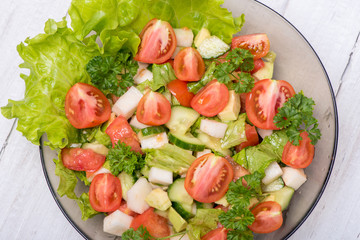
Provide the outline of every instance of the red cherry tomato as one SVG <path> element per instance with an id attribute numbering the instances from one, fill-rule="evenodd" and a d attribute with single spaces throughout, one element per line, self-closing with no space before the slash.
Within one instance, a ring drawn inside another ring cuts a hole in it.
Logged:
<path id="1" fill-rule="evenodd" d="M 256 233 L 269 233 L 274 231 L 280 228 L 283 222 L 283 218 L 282 214 L 281 207 L 277 202 L 271 201 L 267 201 L 259 204 L 254 208 L 251 211 L 255 218 L 254 222 L 249 226 L 249 229 Z"/>
<path id="2" fill-rule="evenodd" d="M 246 142 L 243 142 L 237 146 L 236 147 L 236 151 L 239 152 L 246 147 L 250 146 L 254 146 L 258 144 L 259 144 L 259 139 L 258 134 L 256 130 L 255 126 L 251 126 L 250 124 L 246 124 L 245 127 L 245 133 L 247 140 Z"/>
<path id="3" fill-rule="evenodd" d="M 118 142 L 118 141 L 122 142 L 131 147 L 131 150 L 134 151 L 141 153 L 140 143 L 136 134 L 131 127 L 127 121 L 123 116 L 119 115 L 115 120 L 113 120 L 106 130 L 105 132 L 109 135 L 112 142 L 113 148 Z"/>
<path id="4" fill-rule="evenodd" d="M 131 210 L 127 207 L 127 202 L 123 200 L 122 201 L 120 207 L 116 210 L 118 210 L 130 216 L 134 217 L 139 215 L 139 214 Z M 113 212 L 109 212 L 110 215 Z"/>
<path id="5" fill-rule="evenodd" d="M 265 65 L 264 61 L 260 58 L 255 60 L 254 61 L 254 67 L 252 71 L 249 73 L 253 74 L 255 73 L 264 67 Z"/>
<path id="6" fill-rule="evenodd" d="M 250 121 L 257 127 L 264 129 L 269 129 L 276 130 L 278 129 L 273 121 L 274 116 L 278 113 L 278 108 L 282 107 L 284 103 L 287 99 L 292 97 L 295 93 L 294 89 L 288 82 L 281 80 L 276 80 L 264 79 L 255 83 L 254 87 L 251 92 L 247 94 L 246 103 L 246 112 Z"/>
<path id="7" fill-rule="evenodd" d="M 120 206 L 122 198 L 122 190 L 120 180 L 116 177 L 110 173 L 103 173 L 95 176 L 90 186 L 89 193 L 89 200 L 91 205 L 93 209 L 99 212 L 111 212 L 117 210 Z"/>
<path id="8" fill-rule="evenodd" d="M 214 202 L 222 198 L 225 194 L 228 189 L 228 184 L 232 181 L 234 173 L 232 167 L 228 161 L 224 157 L 216 156 L 212 153 L 208 153 L 198 158 L 193 162 L 188 171 L 185 180 L 185 188 L 189 195 L 193 197 L 196 201 L 207 203 Z"/>
<path id="9" fill-rule="evenodd" d="M 105 96 L 100 90 L 93 86 L 85 83 L 77 83 L 73 85 L 67 93 L 65 100 L 65 112 L 68 119 L 72 125 L 76 128 L 80 129 L 94 127 L 103 123 L 109 119 L 111 112 L 111 108 L 110 104 L 108 100 Z"/>
<path id="10" fill-rule="evenodd" d="M 66 168 L 77 171 L 83 171 L 94 172 L 100 168 L 104 163 L 106 157 L 103 155 L 96 153 L 92 150 L 91 149 L 73 148 L 63 148 L 61 151 L 61 156 L 63 164 Z"/>
<path id="11" fill-rule="evenodd" d="M 166 218 L 162 217 L 155 213 L 153 208 L 150 208 L 143 213 L 142 214 L 135 217 L 134 218 L 131 223 L 130 228 L 137 230 L 141 225 L 147 229 L 151 236 L 155 237 L 156 238 L 161 238 L 166 237 L 170 235 L 170 229 L 168 225 L 168 222 Z"/>
<path id="12" fill-rule="evenodd" d="M 175 56 L 174 63 L 174 68 L 176 77 L 180 80 L 187 81 L 196 81 L 200 80 L 205 71 L 205 65 L 203 60 L 199 52 L 195 49 L 191 47 L 187 47 L 183 49 Z"/>
<path id="13" fill-rule="evenodd" d="M 284 150 L 282 156 L 282 162 L 289 166 L 290 166 L 294 168 L 304 168 L 308 167 L 311 163 L 313 159 L 315 150 L 314 145 L 311 144 L 311 141 L 309 137 L 308 138 L 308 133 L 304 131 L 299 135 L 303 138 L 300 141 L 300 145 L 296 146 L 289 142 L 285 145 Z"/>
<path id="14" fill-rule="evenodd" d="M 148 125 L 157 126 L 162 125 L 166 123 L 170 120 L 171 114 L 171 105 L 167 99 L 160 93 L 150 91 L 144 95 L 141 99 L 138 105 L 136 115 L 138 121 L 144 124 Z"/>
<path id="15" fill-rule="evenodd" d="M 229 156 L 225 156 L 225 159 L 230 163 L 233 168 L 234 173 L 233 180 L 234 182 L 240 178 L 246 175 L 250 174 L 250 173 L 247 169 L 243 167 L 239 164 L 234 161 L 234 159 Z M 242 179 L 242 182 L 244 186 L 247 186 L 247 183 L 245 179 Z"/>
<path id="16" fill-rule="evenodd" d="M 227 234 L 228 230 L 223 227 L 212 230 L 212 231 L 209 232 L 200 239 L 203 240 L 226 240 L 227 238 Z"/>
<path id="17" fill-rule="evenodd" d="M 270 49 L 270 42 L 266 34 L 262 33 L 263 34 L 254 34 L 239 36 L 233 38 L 232 41 L 231 47 L 234 48 L 240 48 L 249 50 L 254 56 L 254 60 L 264 57 L 269 51 Z"/>
<path id="18" fill-rule="evenodd" d="M 187 90 L 187 82 L 176 79 L 176 80 L 171 81 L 167 86 L 167 87 L 169 90 L 176 98 L 182 106 L 190 107 L 191 106 L 190 103 L 192 99 L 195 95 Z"/>
<path id="19" fill-rule="evenodd" d="M 139 49 L 134 59 L 141 62 L 158 64 L 163 63 L 169 59 L 175 51 L 177 43 L 175 34 L 173 29 L 168 22 L 156 19 L 153 19 L 145 26 L 140 34 L 141 42 Z"/>
<path id="20" fill-rule="evenodd" d="M 199 113 L 204 116 L 208 117 L 212 117 L 220 113 L 224 109 L 227 104 L 229 100 L 229 93 L 228 89 L 225 84 L 219 82 L 215 80 L 213 80 L 209 83 L 198 92 L 191 101 L 191 107 Z"/>

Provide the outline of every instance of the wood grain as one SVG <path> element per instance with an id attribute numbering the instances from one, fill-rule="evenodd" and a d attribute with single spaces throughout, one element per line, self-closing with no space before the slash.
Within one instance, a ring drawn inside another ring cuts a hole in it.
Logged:
<path id="1" fill-rule="evenodd" d="M 360 30 L 360 1 L 356 0 L 301 0 L 260 0 L 263 4 L 267 5 L 285 17 L 301 32 L 314 48 L 326 68 L 336 95 L 339 114 L 340 132 L 338 149 L 334 169 L 327 187 L 320 201 L 314 211 L 301 227 L 290 239 L 357 239 L 360 235 L 359 221 L 360 209 L 360 192 L 358 187 L 360 180 L 360 151 L 358 145 L 360 138 L 360 111 L 358 105 L 360 101 L 360 95 L 356 92 L 360 91 L 360 42 L 359 38 Z M 0 153 L 0 239 L 81 239 L 80 235 L 75 231 L 62 214 L 53 200 L 44 178 L 41 167 L 38 147 L 31 144 L 15 129 L 16 123 L 0 116 L 0 143 L 2 147 Z M 42 31 L 46 20 L 50 17 L 59 20 L 65 13 L 71 0 L 1 0 L 1 6 L 2 12 L 0 16 L 0 106 L 6 105 L 8 99 L 22 99 L 24 88 L 23 81 L 19 78 L 20 70 L 17 65 L 22 62 L 16 51 L 16 45 L 29 36 L 33 36 Z"/>

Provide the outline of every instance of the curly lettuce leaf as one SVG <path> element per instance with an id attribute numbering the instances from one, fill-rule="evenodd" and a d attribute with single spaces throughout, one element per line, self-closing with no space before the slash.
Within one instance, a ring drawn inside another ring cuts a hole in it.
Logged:
<path id="1" fill-rule="evenodd" d="M 90 218 L 98 214 L 100 214 L 100 212 L 98 212 L 91 207 L 89 199 L 89 194 L 87 193 L 82 193 L 82 194 L 76 201 L 82 213 L 82 220 L 85 221 Z"/>
<path id="2" fill-rule="evenodd" d="M 210 231 L 216 228 L 217 228 L 217 226 L 219 221 L 218 217 L 223 211 L 219 209 L 198 209 L 196 213 L 195 217 L 189 220 L 189 224 L 187 226 L 187 231 L 188 235 L 191 240 L 200 240 L 202 236 L 203 236 Z"/>
<path id="3" fill-rule="evenodd" d="M 30 70 L 30 75 L 20 74 L 25 82 L 26 89 L 24 99 L 19 101 L 9 100 L 7 106 L 1 108 L 2 114 L 7 118 L 19 118 L 17 129 L 30 141 L 35 144 L 39 145 L 39 140 L 44 133 L 46 133 L 49 141 L 44 143 L 52 148 L 62 148 L 71 143 L 78 142 L 80 131 L 74 128 L 70 123 L 66 117 L 64 107 L 65 97 L 67 92 L 71 86 L 78 82 L 90 83 L 90 79 L 84 67 L 89 60 L 99 52 L 95 49 L 87 47 L 75 37 L 72 30 L 66 27 L 66 20 L 56 22 L 50 18 L 45 25 L 45 33 L 38 35 L 31 39 L 26 39 L 25 42 L 18 45 L 17 49 L 24 62 L 19 66 Z"/>
<path id="4" fill-rule="evenodd" d="M 69 12 L 71 19 L 71 24 L 77 37 L 82 40 L 93 30 L 99 35 L 104 31 L 118 28 L 133 31 L 136 33 L 140 33 L 142 29 L 151 19 L 156 18 L 167 21 L 175 28 L 187 27 L 193 30 L 195 34 L 202 28 L 208 28 L 212 35 L 217 36 L 227 43 L 231 43 L 232 35 L 241 30 L 244 20 L 244 15 L 234 19 L 230 11 L 219 6 L 225 2 L 222 0 L 184 0 L 180 1 L 176 0 L 73 0 L 70 7 Z"/>

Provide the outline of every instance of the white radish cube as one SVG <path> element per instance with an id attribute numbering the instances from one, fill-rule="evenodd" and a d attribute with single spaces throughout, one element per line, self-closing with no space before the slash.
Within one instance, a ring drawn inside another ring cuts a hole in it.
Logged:
<path id="1" fill-rule="evenodd" d="M 203 149 L 205 150 L 196 153 L 196 158 L 198 158 L 206 154 L 211 153 L 211 150 L 209 149 Z"/>
<path id="2" fill-rule="evenodd" d="M 138 89 L 133 86 L 131 87 L 130 87 L 128 91 L 118 99 L 112 108 L 112 110 L 117 116 L 121 115 L 127 119 L 128 119 L 133 115 L 137 108 L 137 106 L 143 95 Z"/>
<path id="3" fill-rule="evenodd" d="M 297 169 L 290 167 L 284 167 L 283 169 L 282 167 L 283 173 L 282 177 L 286 186 L 288 186 L 296 190 L 304 183 L 305 183 L 307 179 L 306 174 L 305 174 L 303 169 Z"/>
<path id="4" fill-rule="evenodd" d="M 138 62 L 137 61 L 138 65 L 138 71 L 140 69 L 144 69 L 148 67 L 150 65 L 148 63 Z"/>
<path id="5" fill-rule="evenodd" d="M 261 137 L 262 138 L 264 139 L 265 137 L 270 136 L 273 132 L 273 130 L 269 130 L 265 129 L 257 128 L 257 131 L 258 133 Z"/>
<path id="6" fill-rule="evenodd" d="M 134 127 L 139 129 L 143 129 L 149 127 L 151 126 L 149 125 L 144 124 L 140 122 L 139 122 L 135 114 L 130 121 L 130 125 Z"/>
<path id="7" fill-rule="evenodd" d="M 215 121 L 216 120 L 202 119 L 200 125 L 200 130 L 209 135 L 216 138 L 223 138 L 225 135 L 226 130 L 228 126 L 227 124 Z"/>
<path id="8" fill-rule="evenodd" d="M 149 180 L 151 183 L 155 183 L 163 185 L 169 185 L 173 183 L 173 173 L 170 171 L 169 171 L 155 167 L 152 167 L 149 172 Z"/>
<path id="9" fill-rule="evenodd" d="M 128 201 L 127 200 L 127 205 L 129 209 L 137 213 L 141 214 L 147 210 L 150 207 L 145 200 L 147 195 L 152 191 L 152 188 L 149 182 L 143 177 L 140 177 L 135 183 L 129 190 L 127 193 L 127 197 Z"/>
<path id="10" fill-rule="evenodd" d="M 189 236 L 186 234 L 184 235 L 182 235 L 171 237 L 170 240 L 190 240 Z"/>
<path id="11" fill-rule="evenodd" d="M 133 219 L 134 218 L 118 210 L 116 210 L 116 211 L 105 217 L 103 223 L 103 231 L 114 235 L 121 236 L 124 232 L 130 228 L 131 223 Z"/>
<path id="12" fill-rule="evenodd" d="M 182 51 L 183 47 L 176 47 L 174 52 L 172 56 L 171 55 L 171 59 L 174 59 L 176 56 L 180 51 L 181 49 Z"/>
<path id="13" fill-rule="evenodd" d="M 149 70 L 146 68 L 139 69 L 141 68 L 139 68 L 137 73 L 134 77 L 134 82 L 137 84 L 139 84 L 147 80 L 152 81 L 153 77 L 153 73 Z"/>
<path id="14" fill-rule="evenodd" d="M 111 171 L 106 168 L 102 167 L 96 171 L 92 173 L 86 173 L 87 180 L 90 182 L 93 180 L 96 175 L 103 173 L 111 173 Z"/>
<path id="15" fill-rule="evenodd" d="M 159 148 L 165 144 L 169 142 L 168 139 L 166 132 L 162 132 L 164 133 L 160 133 L 153 136 L 148 137 L 144 137 L 140 138 L 140 142 L 142 150 L 143 149 L 152 149 Z"/>
<path id="16" fill-rule="evenodd" d="M 269 184 L 281 176 L 282 176 L 283 172 L 281 168 L 277 162 L 275 161 L 276 162 L 272 162 L 265 170 L 265 176 L 262 180 L 262 183 L 266 185 Z"/>
<path id="17" fill-rule="evenodd" d="M 187 47 L 191 47 L 193 42 L 194 36 L 194 35 L 191 29 L 187 28 L 174 28 L 174 30 L 176 37 L 177 42 L 177 46 Z"/>

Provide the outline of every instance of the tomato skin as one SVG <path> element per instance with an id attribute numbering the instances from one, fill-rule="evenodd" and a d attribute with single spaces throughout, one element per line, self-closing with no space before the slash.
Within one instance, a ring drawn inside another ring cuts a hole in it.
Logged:
<path id="1" fill-rule="evenodd" d="M 254 61 L 254 67 L 252 71 L 249 73 L 253 74 L 255 73 L 264 67 L 265 65 L 264 61 L 260 58 L 255 60 Z"/>
<path id="2" fill-rule="evenodd" d="M 311 144 L 311 141 L 309 137 L 307 132 L 303 131 L 300 135 L 302 138 L 302 140 L 300 140 L 300 145 L 296 146 L 289 142 L 285 145 L 284 150 L 282 156 L 282 162 L 289 166 L 293 167 L 294 168 L 305 168 L 309 166 L 313 160 L 315 149 L 314 145 Z"/>
<path id="3" fill-rule="evenodd" d="M 188 193 L 196 200 L 200 202 L 209 203 L 217 201 L 223 197 L 228 189 L 229 184 L 232 180 L 234 174 L 233 169 L 229 162 L 224 158 L 219 156 L 215 156 L 213 153 L 209 153 L 202 156 L 198 158 L 193 162 L 188 171 L 185 180 L 185 188 Z"/>
<path id="4" fill-rule="evenodd" d="M 212 230 L 212 231 L 209 232 L 200 239 L 203 240 L 226 240 L 227 238 L 227 234 L 228 230 L 223 227 Z"/>
<path id="5" fill-rule="evenodd" d="M 105 95 L 101 91 L 95 87 L 91 85 L 84 83 L 75 83 L 69 90 L 66 95 L 65 102 L 65 110 L 66 116 L 73 127 L 80 129 L 94 127 L 103 123 L 109 119 L 111 112 L 111 107 L 109 102 Z"/>
<path id="6" fill-rule="evenodd" d="M 174 68 L 176 77 L 180 80 L 185 81 L 196 81 L 200 80 L 205 71 L 205 65 L 203 60 L 199 52 L 194 48 L 190 47 L 186 47 L 179 51 L 179 53 L 175 56 L 174 63 Z"/>
<path id="7" fill-rule="evenodd" d="M 116 210 L 120 207 L 122 199 L 122 190 L 120 180 L 116 177 L 110 173 L 103 173 L 95 176 L 90 186 L 89 193 L 89 200 L 91 205 L 94 210 L 101 212 L 111 212 Z"/>
<path id="8" fill-rule="evenodd" d="M 172 94 L 173 95 L 174 95 L 181 105 L 187 107 L 191 107 L 190 103 L 195 94 L 192 93 L 188 91 L 187 86 L 187 82 L 176 79 L 176 80 L 171 81 L 167 86 L 167 87 Z"/>
<path id="9" fill-rule="evenodd" d="M 150 208 L 143 213 L 137 216 L 135 216 L 131 223 L 130 228 L 132 228 L 136 230 L 142 225 L 147 229 L 151 236 L 158 238 L 166 237 L 170 235 L 170 229 L 167 223 L 168 222 L 166 218 L 162 217 L 155 213 L 153 208 Z"/>
<path id="10" fill-rule="evenodd" d="M 117 210 L 118 210 L 130 216 L 134 217 L 139 215 L 139 214 L 131 210 L 127 207 L 127 202 L 123 200 L 122 199 L 120 206 Z M 109 212 L 110 215 L 113 212 Z"/>
<path id="11" fill-rule="evenodd" d="M 192 108 L 202 115 L 207 117 L 211 117 L 215 116 L 223 110 L 226 106 L 229 100 L 229 93 L 228 89 L 225 84 L 221 83 L 220 84 L 217 80 L 213 80 L 200 90 L 192 99 L 190 104 Z"/>
<path id="12" fill-rule="evenodd" d="M 278 129 L 273 121 L 274 116 L 278 113 L 278 108 L 282 107 L 285 101 L 295 95 L 295 91 L 291 85 L 287 82 L 283 80 L 276 80 L 264 79 L 255 83 L 254 87 L 251 92 L 247 94 L 246 99 L 246 112 L 250 121 L 257 127 L 264 129 L 278 130 Z"/>
<path id="13" fill-rule="evenodd" d="M 163 63 L 169 59 L 175 51 L 177 43 L 175 33 L 171 26 L 168 22 L 155 19 L 150 20 L 141 32 L 139 36 L 141 41 L 138 51 L 134 59 L 141 62 L 148 63 L 153 63 L 158 64 Z"/>
<path id="14" fill-rule="evenodd" d="M 236 147 L 236 151 L 239 152 L 243 149 L 249 146 L 255 146 L 259 144 L 259 137 L 256 130 L 255 126 L 251 126 L 250 124 L 246 124 L 245 127 L 245 133 L 247 140 L 246 142 L 243 142 L 237 146 Z"/>
<path id="15" fill-rule="evenodd" d="M 134 151 L 141 153 L 141 149 L 140 144 L 138 138 L 136 134 L 133 130 L 130 125 L 127 121 L 123 116 L 119 115 L 118 117 L 113 120 L 106 130 L 105 132 L 109 135 L 112 142 L 113 147 L 120 141 L 131 147 L 131 150 Z"/>
<path id="16" fill-rule="evenodd" d="M 252 34 L 234 37 L 232 40 L 231 48 L 240 48 L 249 50 L 254 57 L 254 60 L 259 59 L 263 57 L 269 52 L 270 48 L 270 42 L 266 34 L 262 33 L 257 33 L 259 34 Z"/>
<path id="17" fill-rule="evenodd" d="M 278 229 L 282 226 L 283 221 L 282 210 L 281 212 L 281 207 L 277 202 L 271 201 L 267 201 L 259 204 L 254 208 L 251 211 L 254 216 L 255 216 L 255 221 L 249 226 L 249 229 L 256 233 L 269 233 L 274 231 Z"/>
<path id="18" fill-rule="evenodd" d="M 150 91 L 144 95 L 141 99 L 138 105 L 136 115 L 138 121 L 144 124 L 148 125 L 157 126 L 162 125 L 166 123 L 170 120 L 171 114 L 171 105 L 169 101 L 161 93 L 155 92 Z"/>
<path id="19" fill-rule="evenodd" d="M 96 153 L 92 150 L 91 149 L 73 148 L 63 148 L 61 151 L 61 156 L 63 164 L 66 168 L 77 171 L 83 171 L 94 172 L 97 170 L 104 164 L 106 156 Z"/>

